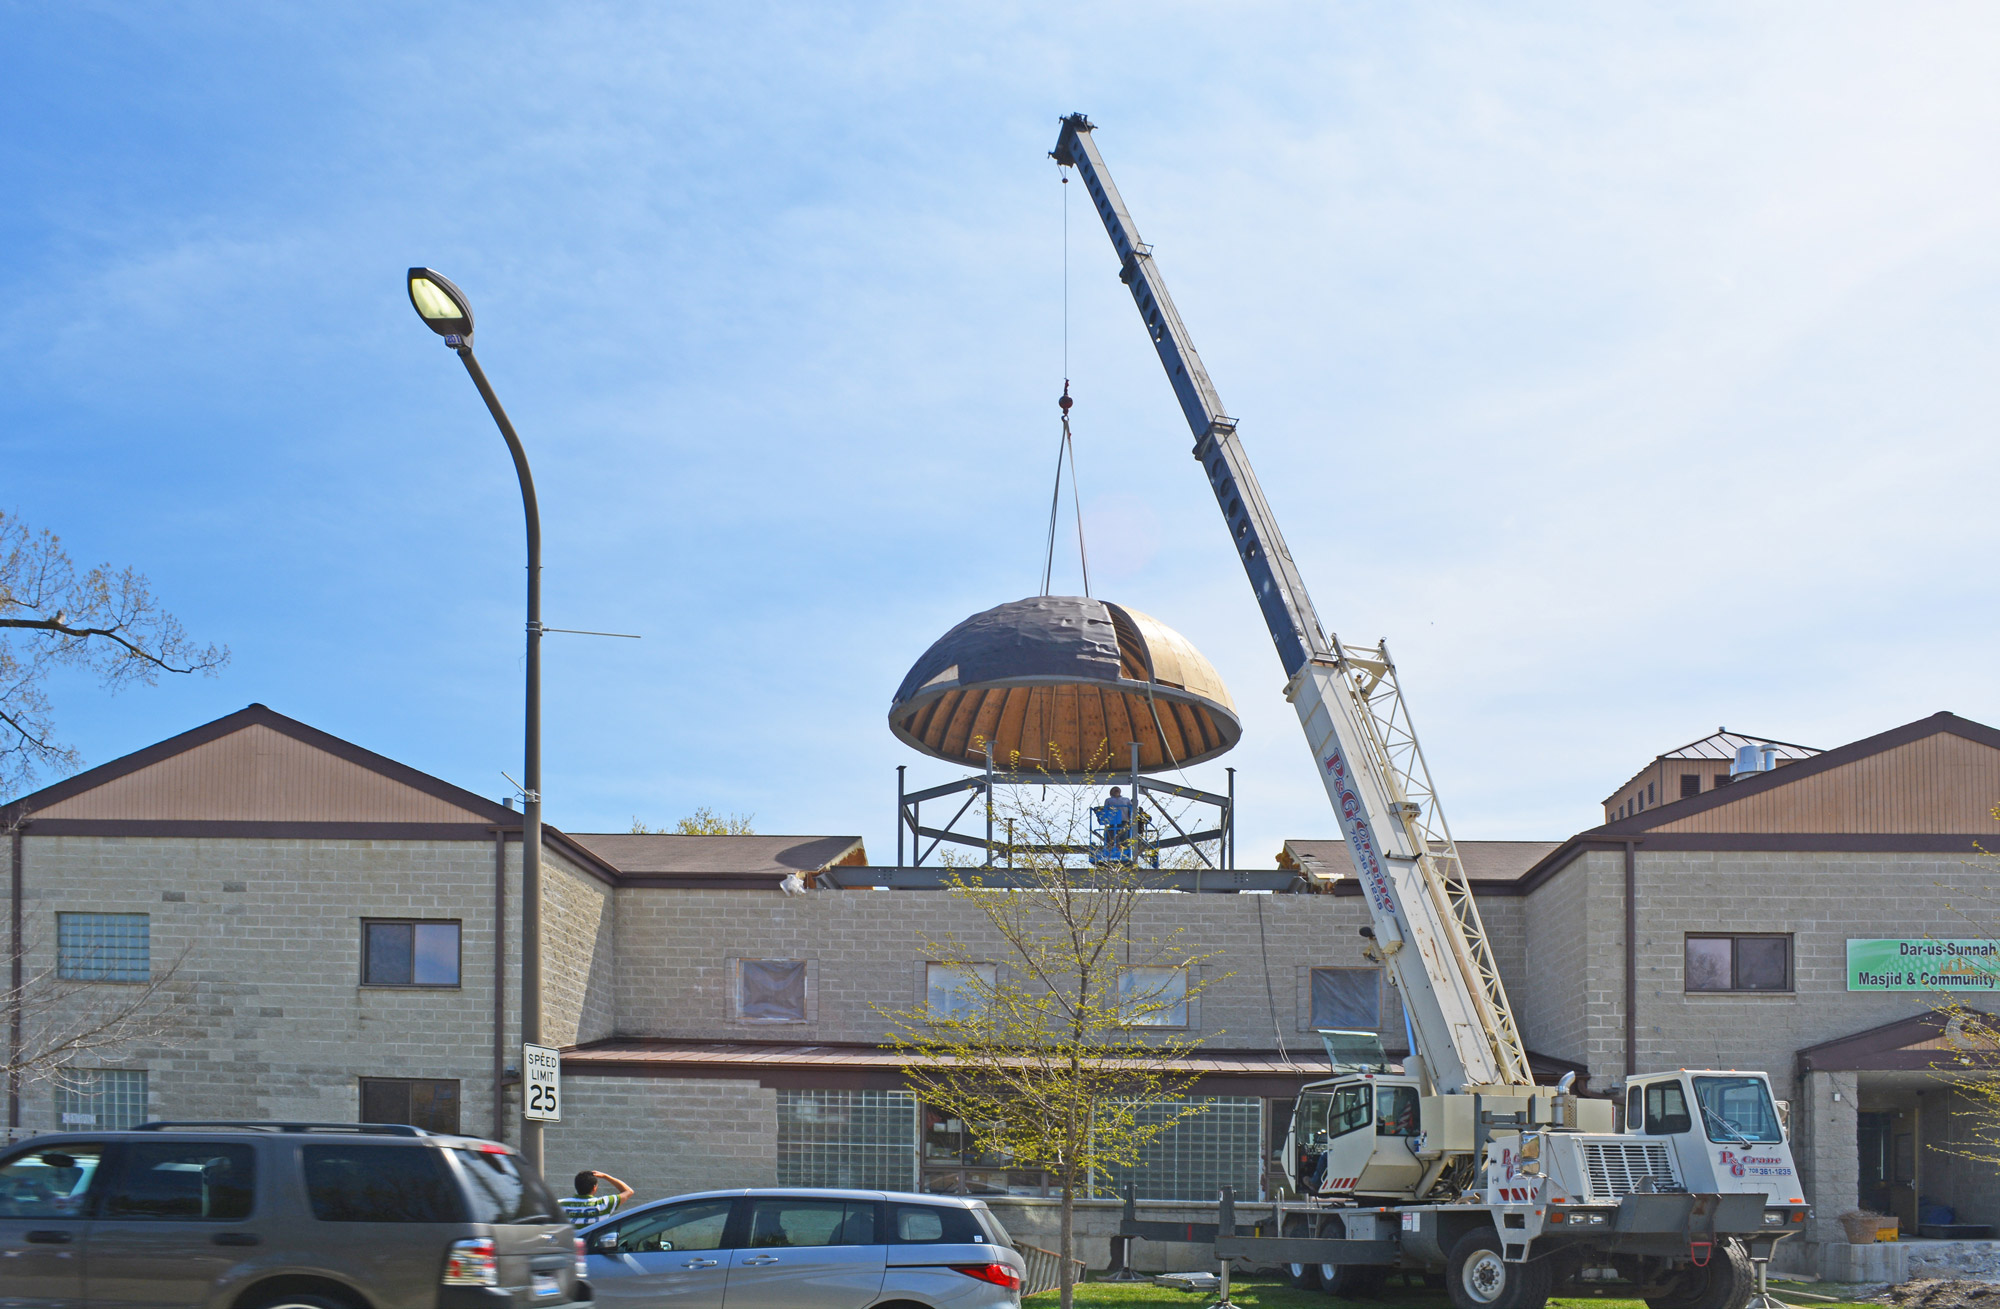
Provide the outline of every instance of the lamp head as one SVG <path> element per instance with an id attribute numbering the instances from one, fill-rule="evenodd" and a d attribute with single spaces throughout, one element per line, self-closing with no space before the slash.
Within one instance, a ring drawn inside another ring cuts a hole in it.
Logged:
<path id="1" fill-rule="evenodd" d="M 407 270 L 407 288 L 413 306 L 425 323 L 451 346 L 469 345 L 473 329 L 473 314 L 466 297 L 450 280 L 428 268 L 418 267 Z"/>

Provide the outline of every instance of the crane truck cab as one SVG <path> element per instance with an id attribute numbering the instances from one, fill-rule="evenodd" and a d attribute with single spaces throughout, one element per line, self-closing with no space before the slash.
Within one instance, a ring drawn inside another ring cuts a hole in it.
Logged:
<path id="1" fill-rule="evenodd" d="M 1422 1145 L 1421 1088 L 1415 1078 L 1388 1073 L 1363 1072 L 1306 1086 L 1297 1098 L 1286 1151 L 1288 1179 L 1294 1192 L 1300 1196 L 1332 1197 L 1358 1194 L 1401 1197 L 1412 1193 L 1429 1168 L 1418 1152 Z"/>
<path id="2" fill-rule="evenodd" d="M 1630 1077 L 1625 1084 L 1625 1135 L 1667 1139 L 1673 1152 L 1679 1186 L 1691 1192 L 1725 1194 L 1763 1191 L 1774 1206 L 1803 1204 L 1802 1192 L 1782 1119 L 1765 1073 L 1757 1070 L 1680 1070 Z"/>

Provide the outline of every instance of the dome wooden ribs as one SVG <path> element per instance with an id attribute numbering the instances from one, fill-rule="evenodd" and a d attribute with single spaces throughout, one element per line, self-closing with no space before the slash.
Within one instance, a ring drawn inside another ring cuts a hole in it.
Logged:
<path id="1" fill-rule="evenodd" d="M 1035 597 L 973 615 L 939 640 L 909 672 L 889 713 L 891 729 L 919 751 L 953 762 L 983 764 L 988 740 L 998 767 L 1066 773 L 1123 771 L 1131 766 L 1131 745 L 1137 742 L 1141 771 L 1164 769 L 1214 758 L 1234 746 L 1241 727 L 1220 677 L 1183 637 L 1139 611 L 1080 597 Z"/>

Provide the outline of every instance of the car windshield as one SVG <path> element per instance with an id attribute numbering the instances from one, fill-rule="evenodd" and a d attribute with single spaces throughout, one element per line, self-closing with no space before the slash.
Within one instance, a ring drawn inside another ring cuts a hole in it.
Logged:
<path id="1" fill-rule="evenodd" d="M 1780 1143 L 1785 1138 L 1766 1083 L 1761 1078 L 1748 1076 L 1720 1077 L 1697 1077 L 1693 1079 L 1696 1097 L 1709 1140 L 1722 1143 L 1759 1144 Z"/>

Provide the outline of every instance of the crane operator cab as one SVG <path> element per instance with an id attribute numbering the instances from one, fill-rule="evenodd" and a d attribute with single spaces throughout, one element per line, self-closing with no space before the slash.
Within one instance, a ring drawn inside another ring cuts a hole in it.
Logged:
<path id="1" fill-rule="evenodd" d="M 1764 1072 L 1728 1070 L 1679 1070 L 1629 1078 L 1625 1090 L 1625 1132 L 1629 1135 L 1670 1138 L 1681 1185 L 1688 1191 L 1722 1193 L 1764 1191 L 1780 1204 L 1802 1194 L 1784 1125 Z"/>
<path id="2" fill-rule="evenodd" d="M 1088 856 L 1091 865 L 1113 864 L 1158 867 L 1158 851 L 1151 839 L 1151 818 L 1133 797 L 1124 796 L 1120 787 L 1113 786 L 1103 804 L 1091 808 L 1091 846 Z"/>
<path id="3" fill-rule="evenodd" d="M 1422 1138 L 1420 1078 L 1391 1069 L 1375 1032 L 1321 1031 L 1320 1036 L 1337 1071 L 1346 1075 L 1304 1087 L 1297 1100 L 1286 1149 L 1286 1169 L 1292 1190 L 1300 1196 L 1397 1195 L 1407 1193 L 1426 1172 L 1426 1161 L 1418 1156 Z"/>

